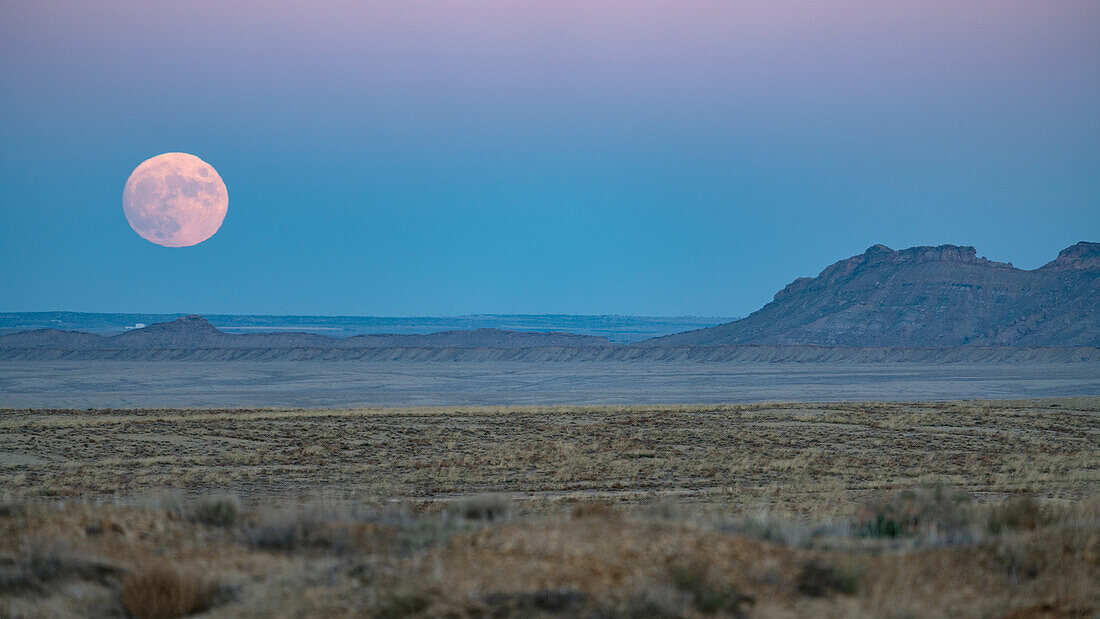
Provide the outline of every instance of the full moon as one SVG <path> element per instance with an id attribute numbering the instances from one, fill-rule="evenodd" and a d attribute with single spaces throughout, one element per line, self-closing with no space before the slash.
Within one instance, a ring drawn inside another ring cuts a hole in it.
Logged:
<path id="1" fill-rule="evenodd" d="M 123 198 L 124 213 L 131 227 L 143 238 L 153 243 L 167 247 L 183 247 L 196 245 L 213 236 L 220 227 L 227 213 L 228 195 L 224 182 L 212 166 L 194 155 L 173 152 L 155 156 L 141 163 L 131 174 L 125 184 Z"/>

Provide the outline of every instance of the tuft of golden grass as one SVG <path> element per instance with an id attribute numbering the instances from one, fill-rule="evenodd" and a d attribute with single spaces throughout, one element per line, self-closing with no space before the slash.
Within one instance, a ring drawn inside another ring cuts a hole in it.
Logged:
<path id="1" fill-rule="evenodd" d="M 156 564 L 136 572 L 131 573 L 124 577 L 121 584 L 120 601 L 123 607 L 130 615 L 139 619 L 171 619 L 207 610 L 213 606 L 219 593 L 219 587 L 194 575 L 182 573 L 168 565 Z"/>

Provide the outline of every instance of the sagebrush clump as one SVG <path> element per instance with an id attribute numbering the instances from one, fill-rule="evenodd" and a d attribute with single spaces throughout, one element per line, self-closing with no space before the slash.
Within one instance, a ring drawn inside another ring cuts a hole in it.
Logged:
<path id="1" fill-rule="evenodd" d="M 463 499 L 448 507 L 448 512 L 469 520 L 492 521 L 500 520 L 509 517 L 512 511 L 512 503 L 507 497 L 500 495 L 481 495 Z"/>
<path id="2" fill-rule="evenodd" d="M 1046 523 L 1050 518 L 1049 514 L 1045 513 L 1041 505 L 1034 495 L 1028 494 L 1024 496 L 990 507 L 986 524 L 987 531 L 992 534 L 999 534 L 1006 531 L 1024 529 L 1033 530 Z"/>
<path id="3" fill-rule="evenodd" d="M 330 514 L 315 508 L 302 507 L 298 508 L 269 509 L 261 511 L 244 529 L 245 536 L 253 547 L 270 550 L 291 551 L 305 549 L 324 550 L 335 553 L 341 553 L 353 545 L 353 537 L 344 522 L 334 514 Z"/>
<path id="4" fill-rule="evenodd" d="M 241 507 L 237 498 L 229 495 L 215 495 L 200 498 L 187 508 L 187 517 L 193 521 L 212 526 L 229 526 L 234 525 L 238 522 L 241 512 Z"/>
<path id="5" fill-rule="evenodd" d="M 863 535 L 871 537 L 895 538 L 920 535 L 926 539 L 938 539 L 953 540 L 965 535 L 970 517 L 964 507 L 970 502 L 969 496 L 950 487 L 938 485 L 931 487 L 905 490 L 888 495 L 878 500 L 865 503 L 856 511 L 856 528 Z"/>

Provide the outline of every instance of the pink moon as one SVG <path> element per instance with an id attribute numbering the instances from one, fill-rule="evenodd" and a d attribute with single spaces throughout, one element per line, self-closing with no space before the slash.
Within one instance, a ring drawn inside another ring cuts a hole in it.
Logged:
<path id="1" fill-rule="evenodd" d="M 214 167 L 194 155 L 173 152 L 155 156 L 141 163 L 131 174 L 125 184 L 123 198 L 124 213 L 130 225 L 138 235 L 150 242 L 167 247 L 187 247 L 203 242 L 215 234 L 222 224 L 228 210 L 228 193 L 224 183 Z"/>

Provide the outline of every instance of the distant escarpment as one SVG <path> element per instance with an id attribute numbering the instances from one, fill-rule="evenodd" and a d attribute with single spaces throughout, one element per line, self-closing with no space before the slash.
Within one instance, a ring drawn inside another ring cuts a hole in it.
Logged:
<path id="1" fill-rule="evenodd" d="M 975 248 L 950 245 L 917 247 L 896 251 L 879 244 L 869 248 L 866 252 L 831 265 L 814 278 L 799 278 L 775 295 L 774 300 L 746 318 L 718 326 L 648 340 L 642 345 L 659 346 L 792 345 L 829 346 L 1100 346 L 1100 243 L 1081 242 L 1062 251 L 1055 260 L 1035 270 L 1024 270 L 976 256 Z"/>
<path id="2" fill-rule="evenodd" d="M 44 329 L 0 336 L 0 360 L 19 361 L 351 361 L 400 362 L 640 362 L 644 361 L 746 363 L 869 363 L 892 362 L 933 363 L 1057 363 L 1100 362 L 1100 347 L 1016 347 L 994 346 L 936 347 L 888 346 L 883 347 L 764 345 L 708 346 L 663 345 L 615 345 L 604 338 L 553 332 L 518 332 L 489 329 L 443 332 L 425 335 L 374 335 L 339 338 L 303 333 L 226 334 L 220 331 L 199 316 L 189 316 L 167 323 L 161 323 L 109 337 L 78 332 Z"/>
<path id="3" fill-rule="evenodd" d="M 602 337 L 565 333 L 482 329 L 415 335 L 363 335 L 341 338 L 309 333 L 226 333 L 193 315 L 107 337 L 83 332 L 43 329 L 0 336 L 0 360 L 165 360 L 568 361 L 842 362 L 847 363 L 909 362 L 920 363 L 1051 363 L 1100 361 L 1100 244 L 1083 242 L 1062 251 L 1057 259 L 1035 270 L 1024 270 L 976 256 L 975 248 L 947 245 L 894 250 L 878 244 L 864 253 L 829 266 L 815 278 L 799 278 L 775 295 L 774 300 L 746 318 L 714 327 L 657 338 L 632 345 L 617 345 Z"/>

